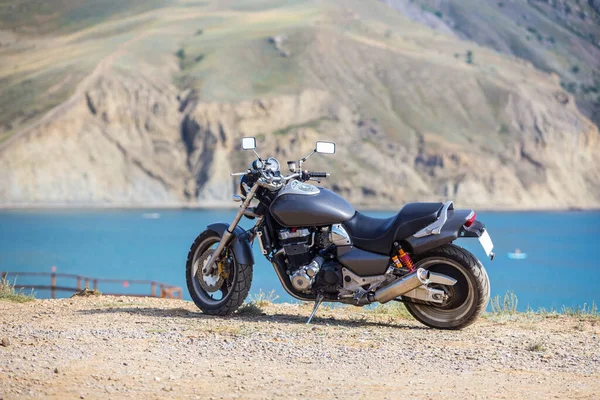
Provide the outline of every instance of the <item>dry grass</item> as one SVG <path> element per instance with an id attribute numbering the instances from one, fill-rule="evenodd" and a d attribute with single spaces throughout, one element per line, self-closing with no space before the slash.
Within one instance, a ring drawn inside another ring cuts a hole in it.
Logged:
<path id="1" fill-rule="evenodd" d="M 23 289 L 15 290 L 16 279 L 11 283 L 8 279 L 4 277 L 0 282 L 0 301 L 6 301 L 22 303 L 30 301 L 35 299 L 35 295 L 33 291 L 29 294 L 24 293 Z"/>
<path id="2" fill-rule="evenodd" d="M 406 319 L 411 319 L 412 317 L 408 311 L 403 303 L 397 302 L 392 302 L 385 304 L 379 304 L 372 308 L 367 310 L 369 313 L 378 316 L 387 316 L 395 318 Z"/>
<path id="3" fill-rule="evenodd" d="M 546 350 L 544 346 L 541 342 L 530 343 L 526 348 L 527 350 L 533 352 L 543 352 Z"/>
<path id="4" fill-rule="evenodd" d="M 507 291 L 504 296 L 502 300 L 499 295 L 498 295 L 491 299 L 490 303 L 493 313 L 498 314 L 513 314 L 517 312 L 518 300 L 517 296 L 511 291 Z"/>
<path id="5" fill-rule="evenodd" d="M 252 303 L 244 303 L 243 305 L 238 308 L 236 312 L 238 315 L 251 316 L 255 315 L 260 315 L 264 314 L 263 309 L 257 306 L 256 304 Z"/>
<path id="6" fill-rule="evenodd" d="M 535 312 L 530 306 L 525 312 L 517 312 L 518 300 L 517 294 L 509 290 L 502 298 L 498 295 L 491 299 L 490 304 L 492 312 L 483 314 L 483 317 L 493 322 L 504 323 L 517 321 L 524 322 L 529 324 L 538 322 L 544 319 L 553 318 L 557 318 L 563 316 L 577 317 L 581 320 L 600 320 L 600 313 L 597 306 L 593 301 L 591 305 L 585 304 L 582 306 L 562 306 L 560 310 L 540 308 Z"/>
<path id="7" fill-rule="evenodd" d="M 273 290 L 267 293 L 263 292 L 262 289 L 259 289 L 259 293 L 249 296 L 249 301 L 243 304 L 236 312 L 237 314 L 242 315 L 264 315 L 264 308 L 273 303 L 273 302 L 280 297 L 274 293 L 276 292 Z"/>
<path id="8" fill-rule="evenodd" d="M 258 293 L 250 296 L 250 303 L 255 304 L 259 308 L 267 306 L 270 304 L 275 302 L 279 297 L 274 290 L 269 291 L 271 292 L 265 293 L 260 288 Z"/>

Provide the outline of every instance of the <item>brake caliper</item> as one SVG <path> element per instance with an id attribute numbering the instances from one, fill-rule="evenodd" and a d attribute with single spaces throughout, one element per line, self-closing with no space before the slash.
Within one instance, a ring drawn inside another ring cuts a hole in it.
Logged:
<path id="1" fill-rule="evenodd" d="M 228 250 L 224 258 L 218 263 L 218 273 L 219 277 L 225 280 L 229 277 L 230 270 L 231 264 L 231 260 L 230 255 Z"/>

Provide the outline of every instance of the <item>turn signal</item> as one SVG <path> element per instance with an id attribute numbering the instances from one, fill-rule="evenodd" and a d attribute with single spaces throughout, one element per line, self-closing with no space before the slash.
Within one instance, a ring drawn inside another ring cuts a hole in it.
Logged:
<path id="1" fill-rule="evenodd" d="M 476 219 L 476 214 L 473 210 L 464 224 L 464 226 L 469 227 L 473 224 Z"/>

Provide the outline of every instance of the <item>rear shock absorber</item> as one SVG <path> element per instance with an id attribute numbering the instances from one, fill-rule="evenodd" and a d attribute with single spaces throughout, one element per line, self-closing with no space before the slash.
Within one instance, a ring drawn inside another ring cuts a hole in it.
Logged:
<path id="1" fill-rule="evenodd" d="M 398 254 L 393 256 L 392 260 L 397 268 L 405 267 L 409 272 L 414 272 L 415 268 L 414 264 L 409 254 L 407 253 L 398 245 L 397 247 L 398 251 Z"/>
<path id="2" fill-rule="evenodd" d="M 402 248 L 400 248 L 399 253 L 399 257 L 402 264 L 405 267 L 410 271 L 408 272 L 413 272 L 415 271 L 415 267 L 411 258 L 409 254 L 405 252 Z"/>

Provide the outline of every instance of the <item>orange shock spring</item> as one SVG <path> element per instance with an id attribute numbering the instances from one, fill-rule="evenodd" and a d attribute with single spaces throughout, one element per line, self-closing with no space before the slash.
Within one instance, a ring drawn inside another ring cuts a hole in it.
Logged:
<path id="1" fill-rule="evenodd" d="M 402 264 L 405 267 L 412 273 L 415 269 L 413 262 L 409 254 L 407 253 L 402 249 L 400 249 L 399 252 L 399 257 Z"/>

